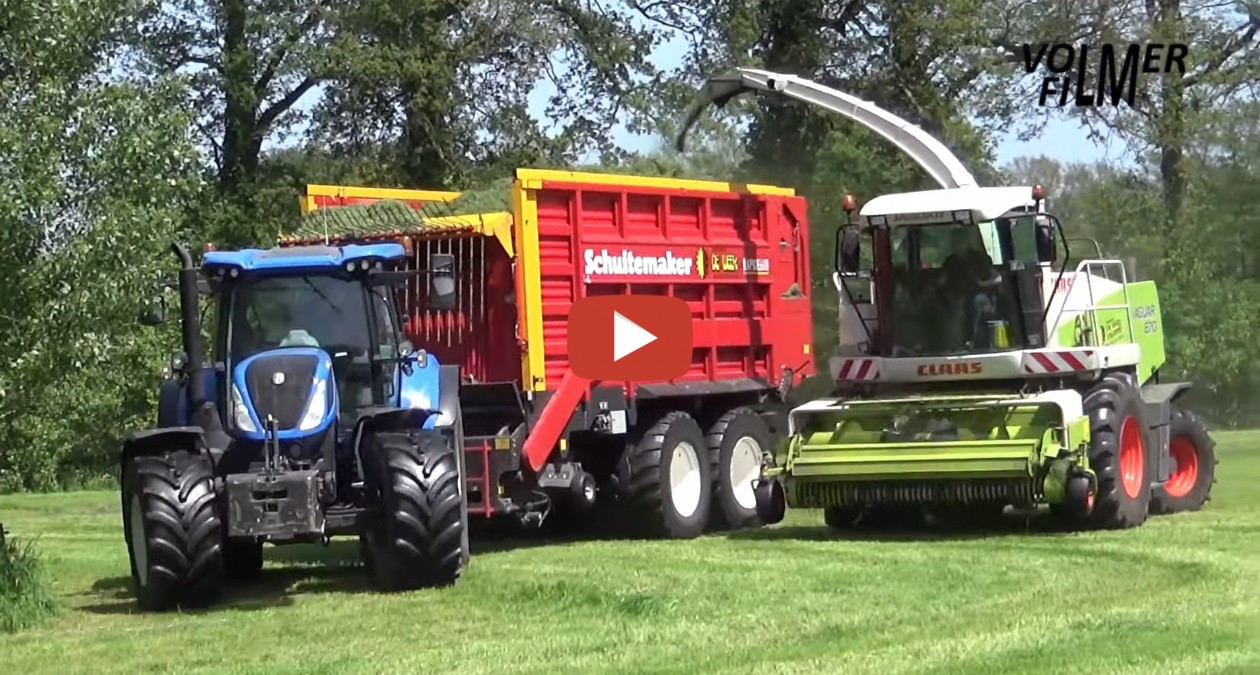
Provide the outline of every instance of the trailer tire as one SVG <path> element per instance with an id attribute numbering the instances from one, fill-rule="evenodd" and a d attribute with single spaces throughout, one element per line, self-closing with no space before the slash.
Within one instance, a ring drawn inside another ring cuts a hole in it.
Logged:
<path id="1" fill-rule="evenodd" d="M 675 539 L 690 539 L 702 534 L 707 523 L 711 504 L 712 479 L 704 435 L 695 420 L 683 411 L 673 411 L 661 417 L 624 451 L 618 464 L 615 477 L 621 514 L 629 531 L 645 536 Z"/>
<path id="2" fill-rule="evenodd" d="M 250 579 L 255 578 L 260 574 L 263 564 L 263 543 L 258 541 L 226 539 L 223 553 L 225 573 L 229 579 Z"/>
<path id="3" fill-rule="evenodd" d="M 753 482 L 761 476 L 762 453 L 771 450 L 773 439 L 764 419 L 750 408 L 740 407 L 726 412 L 710 427 L 706 436 L 711 464 L 710 471 L 713 477 L 713 504 L 709 516 L 715 529 L 735 529 L 755 527 L 761 524 L 757 514 Z"/>
<path id="4" fill-rule="evenodd" d="M 466 558 L 464 501 L 460 484 L 463 480 L 457 455 L 440 432 L 428 430 L 413 430 L 405 432 L 377 432 L 364 439 L 364 457 L 371 493 L 376 496 L 377 517 L 364 535 L 365 559 L 377 584 L 384 590 L 397 591 L 453 584 L 462 573 Z"/>
<path id="5" fill-rule="evenodd" d="M 140 607 L 147 611 L 162 611 L 178 607 L 205 607 L 218 598 L 223 580 L 223 529 L 210 461 L 200 454 L 181 450 L 132 458 L 124 465 L 121 495 L 124 534 L 127 542 L 133 589 Z"/>
<path id="6" fill-rule="evenodd" d="M 1154 489 L 1151 504 L 1152 513 L 1163 514 L 1200 510 L 1208 499 L 1215 480 L 1215 469 L 1218 463 L 1215 453 L 1215 443 L 1209 434 L 1205 423 L 1194 413 L 1173 408 L 1170 415 L 1169 432 L 1169 455 L 1175 466 L 1165 483 Z"/>
<path id="7" fill-rule="evenodd" d="M 1145 439 L 1147 429 L 1143 403 L 1133 375 L 1117 372 L 1108 374 L 1088 391 L 1084 399 L 1084 410 L 1090 420 L 1089 464 L 1097 476 L 1097 486 L 1087 522 L 1092 527 L 1103 529 L 1117 529 L 1135 527 L 1144 523 L 1147 518 L 1151 496 L 1151 469 Z"/>

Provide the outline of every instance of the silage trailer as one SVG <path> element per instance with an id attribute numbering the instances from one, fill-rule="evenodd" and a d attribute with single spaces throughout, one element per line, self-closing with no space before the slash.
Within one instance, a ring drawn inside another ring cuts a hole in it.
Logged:
<path id="1" fill-rule="evenodd" d="M 600 513 L 637 535 L 691 538 L 710 528 L 758 525 L 752 486 L 786 423 L 786 393 L 813 373 L 806 202 L 791 189 L 768 186 L 519 168 L 501 203 L 508 208 L 486 213 L 458 213 L 458 193 L 310 185 L 302 201 L 303 225 L 280 238 L 282 245 L 400 242 L 416 267 L 435 254 L 452 254 L 457 262 L 457 298 L 454 310 L 431 309 L 424 282 L 399 289 L 404 333 L 415 346 L 440 363 L 459 365 L 469 514 L 538 526 L 550 518 L 577 525 Z M 579 298 L 621 294 L 664 294 L 684 299 L 692 310 L 694 339 L 690 371 L 673 382 L 591 382 L 569 371 L 565 327 L 570 306 Z"/>

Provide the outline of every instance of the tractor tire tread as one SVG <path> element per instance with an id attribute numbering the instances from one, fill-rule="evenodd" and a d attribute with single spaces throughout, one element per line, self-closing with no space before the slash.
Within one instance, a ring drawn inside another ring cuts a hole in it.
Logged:
<path id="1" fill-rule="evenodd" d="M 203 607 L 213 602 L 219 594 L 223 578 L 223 525 L 209 461 L 199 454 L 183 451 L 175 451 L 160 455 L 133 458 L 124 480 L 123 517 L 130 547 L 130 494 L 140 494 L 148 564 L 148 584 L 140 585 L 133 556 L 133 585 L 139 604 L 147 611 L 162 611 L 178 607 Z"/>
<path id="2" fill-rule="evenodd" d="M 1144 488 L 1137 498 L 1130 498 L 1123 491 L 1120 467 L 1122 421 L 1130 415 L 1135 416 L 1144 435 L 1146 430 L 1142 400 L 1133 375 L 1123 372 L 1113 372 L 1107 374 L 1087 392 L 1083 400 L 1084 411 L 1089 416 L 1090 430 L 1089 464 L 1098 477 L 1093 508 L 1087 519 L 1089 526 L 1098 529 L 1121 529 L 1139 526 L 1145 522 L 1149 510 L 1150 490 Z M 1147 456 L 1143 463 L 1145 475 L 1150 476 L 1150 462 Z M 1144 479 L 1143 486 L 1149 486 L 1149 479 Z"/>
<path id="3" fill-rule="evenodd" d="M 1169 441 L 1180 435 L 1190 436 L 1198 455 L 1199 477 L 1188 493 L 1179 497 L 1169 496 L 1162 485 L 1154 489 L 1151 504 L 1151 511 L 1158 515 L 1200 510 L 1210 498 L 1211 487 L 1216 483 L 1216 467 L 1220 464 L 1215 452 L 1215 443 L 1204 420 L 1194 412 L 1172 407 L 1169 422 Z"/>
<path id="4" fill-rule="evenodd" d="M 425 430 L 375 433 L 369 440 L 381 496 L 378 546 L 385 548 L 384 555 L 378 550 L 373 557 L 378 569 L 378 581 L 389 590 L 405 590 L 454 584 L 461 575 L 464 565 L 461 479 L 457 456 L 440 432 Z"/>

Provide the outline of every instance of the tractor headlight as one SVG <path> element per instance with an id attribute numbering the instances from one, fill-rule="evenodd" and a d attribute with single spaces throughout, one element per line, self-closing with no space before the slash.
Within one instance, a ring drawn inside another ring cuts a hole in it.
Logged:
<path id="1" fill-rule="evenodd" d="M 254 423 L 250 414 L 243 401 L 243 398 L 236 384 L 234 382 L 231 388 L 231 404 L 233 411 L 233 418 L 235 425 L 239 430 L 247 432 L 257 432 L 257 428 Z"/>
<path id="2" fill-rule="evenodd" d="M 306 431 L 316 428 L 322 421 L 327 411 L 327 392 L 326 379 L 321 378 L 316 383 L 312 397 L 307 406 L 299 425 L 299 430 Z"/>

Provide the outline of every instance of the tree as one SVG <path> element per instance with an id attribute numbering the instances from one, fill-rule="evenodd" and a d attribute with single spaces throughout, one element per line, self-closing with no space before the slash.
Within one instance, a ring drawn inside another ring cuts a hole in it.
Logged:
<path id="1" fill-rule="evenodd" d="M 189 135 L 191 117 L 180 104 L 186 93 L 178 82 L 138 83 L 108 79 L 136 6 L 114 0 L 43 0 L 18 7 L 19 16 L 0 32 L 0 157 L 0 243 L 0 256 L 11 263 L 0 267 L 0 318 L 21 330 L 0 331 L 0 433 L 6 440 L 0 450 L 0 489 L 48 488 L 82 475 L 102 475 L 117 451 L 126 425 L 137 425 L 155 397 L 164 333 L 140 332 L 135 320 L 159 269 L 170 268 L 169 243 L 180 234 L 181 209 L 197 186 L 196 156 Z"/>
<path id="2" fill-rule="evenodd" d="M 1256 95 L 1260 88 L 1260 8 L 1253 3 L 1209 0 L 1063 0 L 1050 13 L 1034 3 L 1013 4 L 1006 14 L 1006 28 L 995 41 L 1014 59 L 1022 59 L 1023 42 L 1063 42 L 1164 44 L 1178 43 L 1190 46 L 1184 71 L 1175 67 L 1165 73 L 1138 76 L 1134 105 L 1076 107 L 1069 113 L 1078 117 L 1099 137 L 1103 128 L 1116 131 L 1137 153 L 1153 155 L 1158 166 L 1168 250 L 1174 246 L 1172 231 L 1182 216 L 1189 190 L 1187 154 L 1201 132 L 1211 128 L 1216 112 L 1233 102 Z M 1088 71 L 1088 81 L 1098 82 L 1098 62 L 1092 62 Z M 1032 73 L 1025 84 L 1039 86 L 1044 73 Z M 1036 89 L 1026 89 L 1031 97 Z"/>
<path id="3" fill-rule="evenodd" d="M 335 77 L 318 109 L 318 141 L 342 153 L 373 153 L 394 170 L 391 183 L 410 187 L 447 188 L 526 164 L 554 164 L 573 159 L 576 151 L 591 145 L 610 151 L 612 142 L 607 131 L 623 114 L 633 115 L 638 94 L 655 73 L 646 61 L 653 43 L 653 33 L 631 24 L 629 16 L 591 0 L 422 0 L 358 0 L 338 17 L 337 38 L 329 55 L 330 71 Z M 541 78 L 555 88 L 545 114 L 556 129 L 541 127 L 529 116 L 528 99 Z"/>

